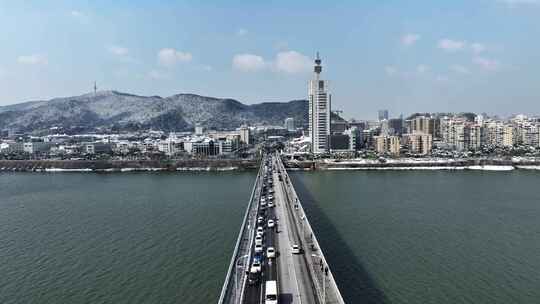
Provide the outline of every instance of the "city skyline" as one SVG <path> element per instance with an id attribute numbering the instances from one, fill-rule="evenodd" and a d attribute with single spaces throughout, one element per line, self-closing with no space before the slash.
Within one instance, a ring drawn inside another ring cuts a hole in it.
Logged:
<path id="1" fill-rule="evenodd" d="M 325 60 L 334 98 L 333 109 L 343 110 L 346 118 L 373 119 L 378 109 L 389 109 L 391 117 L 418 112 L 486 112 L 503 116 L 521 113 L 540 115 L 539 93 L 535 85 L 540 44 L 530 39 L 540 33 L 540 5 L 539 1 L 499 0 L 486 0 L 473 3 L 465 1 L 442 4 L 386 4 L 341 2 L 337 4 L 316 3 L 306 8 L 305 3 L 286 5 L 282 2 L 242 4 L 238 2 L 205 4 L 162 2 L 158 4 L 142 1 L 132 4 L 125 2 L 112 4 L 100 1 L 89 4 L 77 4 L 60 1 L 44 4 L 33 2 L 1 4 L 0 23 L 6 32 L 1 39 L 6 47 L 0 50 L 0 106 L 32 100 L 77 95 L 93 91 L 94 79 L 100 89 L 110 89 L 137 94 L 167 96 L 179 93 L 192 93 L 209 96 L 234 98 L 246 104 L 307 98 L 305 91 L 316 50 L 320 51 Z M 297 22 L 302 19 L 327 18 L 319 29 L 309 22 Z"/>

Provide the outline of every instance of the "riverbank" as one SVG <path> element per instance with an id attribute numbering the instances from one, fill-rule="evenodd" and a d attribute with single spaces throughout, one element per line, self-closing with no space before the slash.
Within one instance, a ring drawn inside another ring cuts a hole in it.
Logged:
<path id="1" fill-rule="evenodd" d="M 196 160 L 191 159 L 187 160 L 169 160 L 165 161 L 153 160 L 124 161 L 116 160 L 111 161 L 99 160 L 91 161 L 93 160 L 0 160 L 0 171 L 35 172 L 129 172 L 144 171 L 148 172 L 163 171 L 167 172 L 188 171 L 236 171 L 253 170 L 258 168 L 258 160 L 252 160 L 224 159 Z"/>
<path id="2" fill-rule="evenodd" d="M 293 170 L 472 170 L 495 171 L 511 171 L 516 169 L 529 170 L 540 170 L 540 159 L 532 158 L 496 159 L 445 159 L 427 158 L 425 159 L 387 159 L 382 161 L 361 159 L 343 160 L 328 159 L 313 161 L 289 161 L 285 163 L 288 169 Z"/>

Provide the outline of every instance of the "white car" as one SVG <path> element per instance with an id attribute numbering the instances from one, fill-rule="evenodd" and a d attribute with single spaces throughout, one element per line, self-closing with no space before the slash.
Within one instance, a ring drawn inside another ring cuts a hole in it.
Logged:
<path id="1" fill-rule="evenodd" d="M 251 272 L 255 273 L 256 272 L 261 272 L 262 268 L 261 263 L 257 261 L 253 262 L 251 269 Z"/>
<path id="2" fill-rule="evenodd" d="M 270 208 L 274 207 L 274 204 L 271 200 L 268 204 L 269 209 Z"/>
<path id="3" fill-rule="evenodd" d="M 256 233 L 256 237 L 261 236 L 259 237 L 263 237 L 264 233 L 263 235 L 263 232 L 261 232 L 257 231 Z"/>
<path id="4" fill-rule="evenodd" d="M 255 245 L 262 245 L 263 241 L 263 237 L 261 236 L 256 236 L 255 239 Z"/>
<path id="5" fill-rule="evenodd" d="M 272 220 L 268 220 L 268 224 L 267 224 L 269 228 L 273 228 L 275 225 L 274 221 Z"/>
<path id="6" fill-rule="evenodd" d="M 291 247 L 292 254 L 300 254 L 301 252 L 300 246 L 295 244 L 294 243 Z"/>
<path id="7" fill-rule="evenodd" d="M 273 195 L 269 195 L 268 198 L 269 200 L 273 200 Z"/>
<path id="8" fill-rule="evenodd" d="M 259 218 L 258 216 L 257 222 L 258 224 L 262 224 L 264 221 L 264 219 L 261 215 Z"/>
<path id="9" fill-rule="evenodd" d="M 267 257 L 270 258 L 275 258 L 276 254 L 274 247 L 268 247 L 267 250 Z"/>
<path id="10" fill-rule="evenodd" d="M 254 248 L 256 253 L 262 253 L 263 251 L 263 246 L 261 245 L 255 245 L 255 246 Z"/>

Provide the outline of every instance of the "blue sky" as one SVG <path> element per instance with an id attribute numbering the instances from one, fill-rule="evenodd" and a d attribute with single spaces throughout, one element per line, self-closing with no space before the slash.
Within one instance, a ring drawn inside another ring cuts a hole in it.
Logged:
<path id="1" fill-rule="evenodd" d="M 324 77 L 330 81 L 333 97 L 333 108 L 343 110 L 346 117 L 365 119 L 374 118 L 378 108 L 388 108 L 392 116 L 423 111 L 471 111 L 507 115 L 515 113 L 540 114 L 540 0 L 368 1 L 229 1 L 0 1 L 0 105 L 32 100 L 83 94 L 91 91 L 95 79 L 100 89 L 110 89 L 137 94 L 167 96 L 178 93 L 193 93 L 210 96 L 235 98 L 245 103 L 292 100 L 306 97 L 315 52 L 320 50 L 324 66 Z"/>

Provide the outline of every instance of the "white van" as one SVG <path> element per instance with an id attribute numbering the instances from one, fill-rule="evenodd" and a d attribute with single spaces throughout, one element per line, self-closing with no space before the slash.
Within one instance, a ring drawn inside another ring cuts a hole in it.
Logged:
<path id="1" fill-rule="evenodd" d="M 273 280 L 275 281 L 266 281 L 265 296 L 265 304 L 277 304 L 278 302 L 278 298 L 277 281 Z"/>

